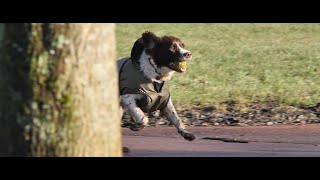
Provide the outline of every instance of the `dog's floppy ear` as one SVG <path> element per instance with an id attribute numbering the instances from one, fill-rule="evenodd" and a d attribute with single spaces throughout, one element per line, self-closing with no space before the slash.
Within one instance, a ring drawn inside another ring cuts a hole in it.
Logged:
<path id="1" fill-rule="evenodd" d="M 145 48 L 149 50 L 154 48 L 156 45 L 160 40 L 160 38 L 156 36 L 153 32 L 147 31 L 143 33 L 142 36 L 142 40 L 144 47 Z"/>
<path id="2" fill-rule="evenodd" d="M 146 53 L 149 54 L 152 48 L 154 48 L 156 44 L 161 40 L 159 39 L 161 38 L 157 37 L 154 33 L 147 31 L 141 35 L 143 36 L 137 40 L 136 41 L 133 46 L 131 50 L 131 58 L 134 63 L 139 64 L 139 59 L 144 49 L 146 49 Z"/>

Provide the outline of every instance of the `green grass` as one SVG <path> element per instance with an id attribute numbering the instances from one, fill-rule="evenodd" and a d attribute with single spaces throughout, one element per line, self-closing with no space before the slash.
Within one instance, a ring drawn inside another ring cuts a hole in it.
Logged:
<path id="1" fill-rule="evenodd" d="M 193 56 L 193 60 L 188 63 L 188 70 L 186 74 L 176 74 L 170 83 L 171 93 L 175 103 L 190 104 L 194 103 L 211 104 L 218 104 L 227 102 L 248 103 L 256 101 L 263 102 L 272 100 L 287 105 L 292 105 L 297 106 L 314 104 L 320 101 L 320 24 L 202 24 L 198 23 L 180 24 L 162 24 L 158 23 L 146 24 L 116 24 L 118 58 L 128 56 L 135 40 L 140 37 L 143 32 L 147 30 L 152 31 L 159 36 L 166 35 L 174 35 L 180 37 L 185 43 L 187 49 L 192 51 Z"/>

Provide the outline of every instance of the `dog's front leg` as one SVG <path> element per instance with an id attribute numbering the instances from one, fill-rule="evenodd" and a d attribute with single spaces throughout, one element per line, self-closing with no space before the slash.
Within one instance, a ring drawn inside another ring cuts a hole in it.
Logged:
<path id="1" fill-rule="evenodd" d="M 131 130 L 136 131 L 140 130 L 141 129 L 146 125 L 148 124 L 148 119 L 145 115 L 143 111 L 138 107 L 137 102 L 144 101 L 147 101 L 145 100 L 144 100 L 144 96 L 139 94 L 128 94 L 124 95 L 121 95 L 120 98 L 120 103 L 123 108 L 132 116 L 136 123 L 131 126 L 130 127 Z"/>
<path id="2" fill-rule="evenodd" d="M 168 100 L 167 106 L 162 109 L 161 112 L 168 120 L 172 122 L 178 131 L 185 139 L 191 141 L 195 139 L 196 137 L 191 133 L 187 132 L 187 131 L 184 124 L 179 117 L 172 102 L 171 98 L 170 96 L 169 102 Z"/>

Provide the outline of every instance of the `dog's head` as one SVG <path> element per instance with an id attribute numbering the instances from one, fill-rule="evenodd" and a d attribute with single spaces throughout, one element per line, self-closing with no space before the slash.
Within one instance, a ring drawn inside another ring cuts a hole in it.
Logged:
<path id="1" fill-rule="evenodd" d="M 186 72 L 187 68 L 187 61 L 192 60 L 192 53 L 185 49 L 185 44 L 178 38 L 174 36 L 168 36 L 158 37 L 153 33 L 148 31 L 143 33 L 141 38 L 136 41 L 132 49 L 131 53 L 131 57 L 134 61 L 138 61 L 141 55 L 144 50 L 154 61 L 158 67 L 167 67 L 177 72 L 181 73 Z"/>

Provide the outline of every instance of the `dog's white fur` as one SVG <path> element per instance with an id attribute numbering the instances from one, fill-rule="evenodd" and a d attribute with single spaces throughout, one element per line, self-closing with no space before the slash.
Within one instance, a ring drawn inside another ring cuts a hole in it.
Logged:
<path id="1" fill-rule="evenodd" d="M 146 53 L 145 50 L 144 50 L 141 55 L 140 62 L 140 67 L 145 76 L 152 80 L 152 81 L 160 83 L 163 81 L 167 81 L 171 80 L 172 76 L 176 72 L 171 69 L 167 67 L 158 67 L 155 63 L 151 56 Z M 157 76 L 161 75 L 161 79 L 159 80 L 156 79 Z"/>
<path id="2" fill-rule="evenodd" d="M 124 95 L 121 95 L 120 97 L 120 101 L 121 107 L 122 107 L 127 111 L 129 112 L 132 117 L 133 117 L 136 122 L 141 124 L 146 125 L 148 124 L 148 118 L 145 116 L 143 111 L 137 106 L 136 101 L 138 99 L 138 95 L 136 94 L 128 94 Z"/>

